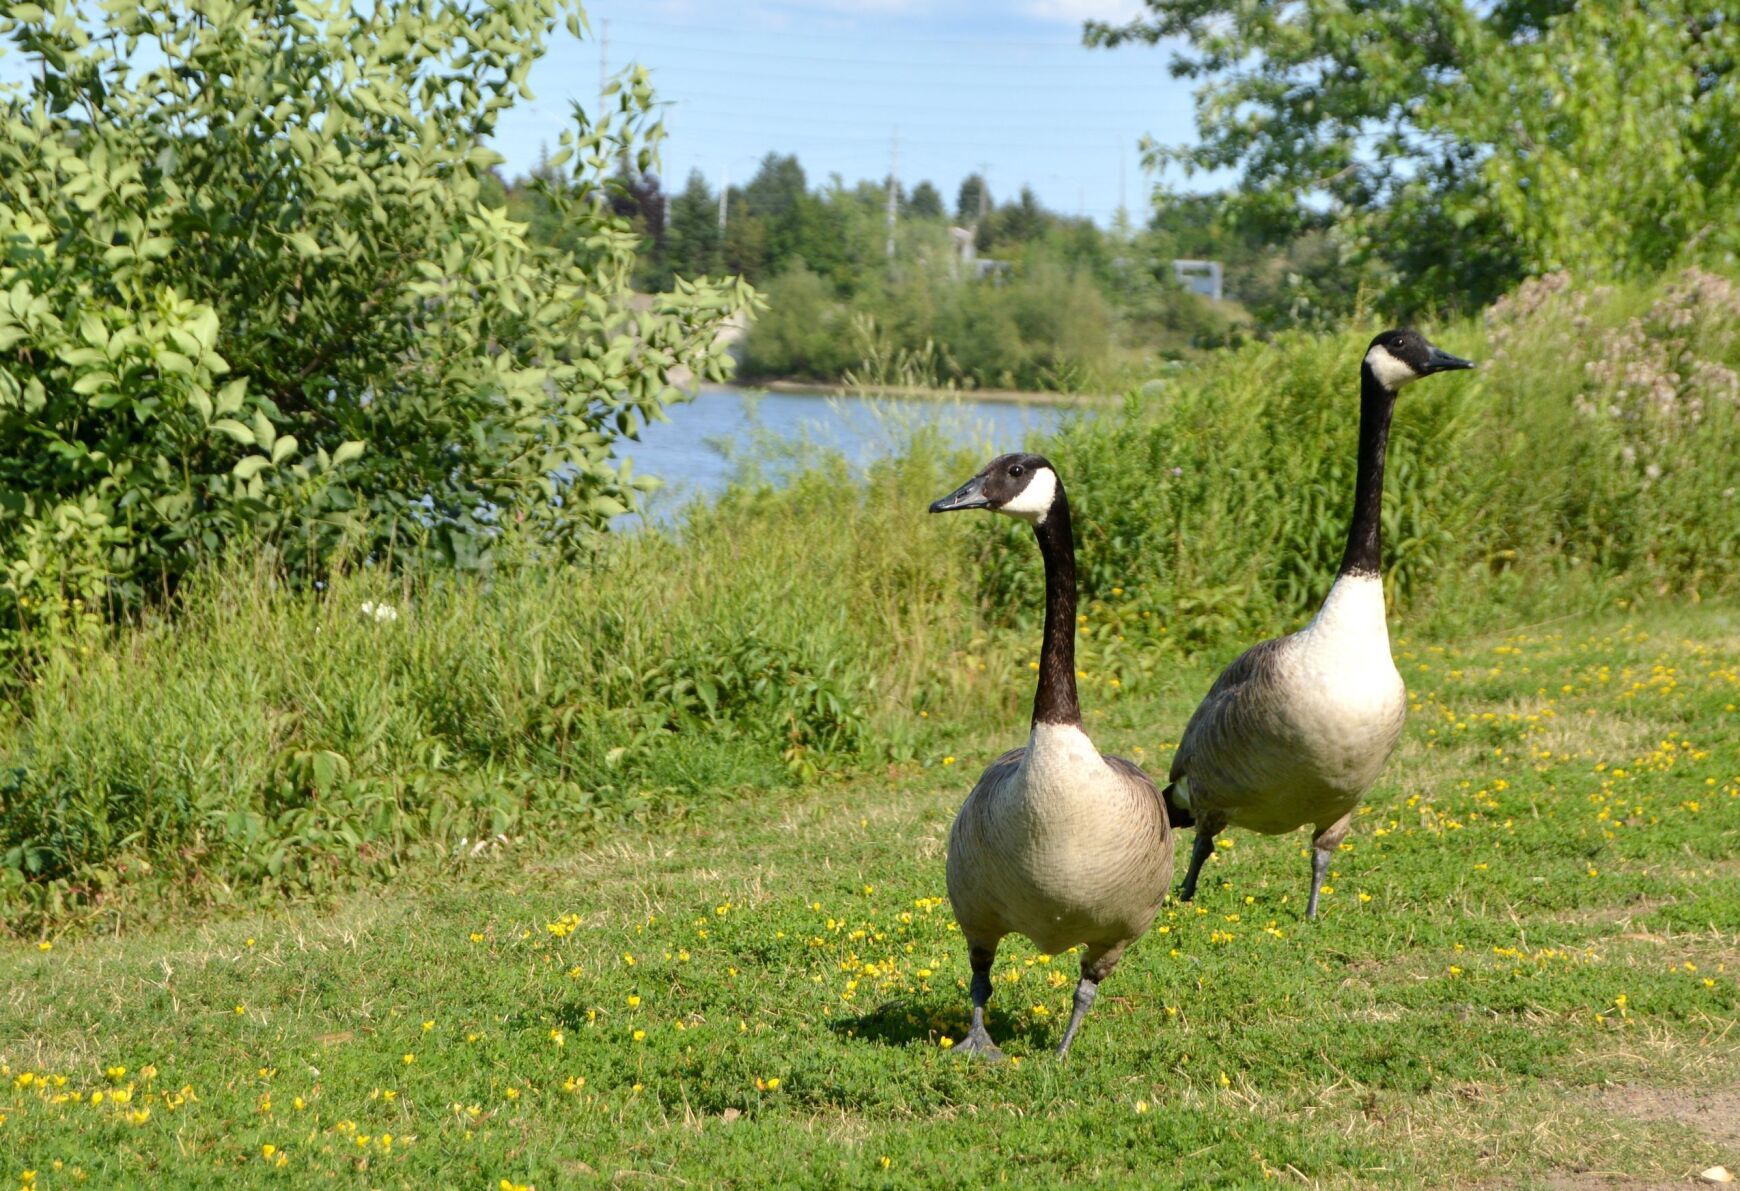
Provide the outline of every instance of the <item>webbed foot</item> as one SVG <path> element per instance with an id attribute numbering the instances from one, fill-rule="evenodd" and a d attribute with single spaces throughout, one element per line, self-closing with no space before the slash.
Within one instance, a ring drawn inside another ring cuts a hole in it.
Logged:
<path id="1" fill-rule="evenodd" d="M 952 1047 L 956 1052 L 972 1056 L 981 1060 L 991 1062 L 998 1062 L 1004 1059 L 1005 1055 L 996 1045 L 982 1025 L 975 1025 L 963 1040 Z"/>

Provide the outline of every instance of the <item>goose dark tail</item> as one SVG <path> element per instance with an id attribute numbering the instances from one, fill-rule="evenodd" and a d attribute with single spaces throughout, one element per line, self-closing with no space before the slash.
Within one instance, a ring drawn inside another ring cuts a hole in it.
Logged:
<path id="1" fill-rule="evenodd" d="M 1161 794 L 1167 810 L 1169 826 L 1174 829 L 1194 826 L 1195 821 L 1187 806 L 1180 803 L 1176 782 L 1167 786 Z"/>

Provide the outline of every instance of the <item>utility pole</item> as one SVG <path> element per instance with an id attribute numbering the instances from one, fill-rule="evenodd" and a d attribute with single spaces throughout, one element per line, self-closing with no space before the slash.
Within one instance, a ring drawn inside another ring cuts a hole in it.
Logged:
<path id="1" fill-rule="evenodd" d="M 728 193 L 729 189 L 729 169 L 727 165 L 723 172 L 723 176 L 718 203 L 718 228 L 722 236 L 725 230 L 727 221 Z"/>
<path id="2" fill-rule="evenodd" d="M 895 257 L 895 231 L 896 227 L 899 185 L 898 176 L 898 130 L 897 125 L 893 131 L 891 143 L 891 163 L 888 184 L 886 226 L 886 255 L 891 263 Z"/>
<path id="3" fill-rule="evenodd" d="M 1128 209 L 1126 199 L 1125 170 L 1127 151 L 1121 144 L 1120 149 L 1119 174 L 1119 190 L 1120 198 L 1118 211 L 1117 222 L 1121 234 L 1128 228 Z"/>
<path id="4" fill-rule="evenodd" d="M 979 222 L 983 222 L 988 214 L 989 205 L 988 184 L 988 163 L 982 161 L 979 165 L 980 190 L 979 195 Z"/>

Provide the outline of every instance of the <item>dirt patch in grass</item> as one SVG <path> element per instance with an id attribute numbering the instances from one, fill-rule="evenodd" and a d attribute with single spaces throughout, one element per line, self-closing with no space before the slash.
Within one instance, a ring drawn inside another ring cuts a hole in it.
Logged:
<path id="1" fill-rule="evenodd" d="M 1672 897 L 1639 896 L 1622 904 L 1567 911 L 1552 916 L 1552 921 L 1580 925 L 1628 924 L 1636 917 L 1650 913 L 1666 905 L 1674 904 L 1679 899 Z M 1655 936 L 1646 934 L 1621 936 L 1660 942 Z"/>
<path id="2" fill-rule="evenodd" d="M 1599 1107 L 1604 1111 L 1642 1121 L 1670 1121 L 1689 1126 L 1713 1143 L 1720 1152 L 1712 1158 L 1733 1162 L 1740 1156 L 1740 1087 L 1717 1089 L 1668 1088 L 1626 1085 L 1603 1090 L 1598 1096 Z M 1700 1167 L 1711 1164 L 1690 1156 Z"/>

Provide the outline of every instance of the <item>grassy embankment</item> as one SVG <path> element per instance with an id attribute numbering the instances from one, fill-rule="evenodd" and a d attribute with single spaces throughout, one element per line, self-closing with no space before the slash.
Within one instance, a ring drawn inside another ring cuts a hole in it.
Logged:
<path id="1" fill-rule="evenodd" d="M 724 797 L 925 763 L 963 731 L 1018 722 L 1038 618 L 1037 554 L 1022 527 L 996 518 L 927 518 L 921 509 L 979 463 L 920 442 L 863 481 L 823 466 L 784 489 L 744 488 L 668 532 L 606 543 L 590 565 L 556 570 L 528 558 L 488 576 L 391 580 L 368 569 L 336 576 L 318 597 L 286 591 L 260 566 L 217 568 L 187 592 L 179 619 L 110 633 L 74 607 L 26 644 L 0 725 L 0 911 L 14 934 L 107 926 L 171 908 L 274 901 L 424 871 L 485 838 L 598 837 L 628 819 L 671 816 Z M 1416 633 L 1443 639 L 1585 611 L 1719 598 L 1740 589 L 1740 509 L 1730 465 L 1740 454 L 1740 297 L 1728 281 L 1699 273 L 1658 288 L 1595 296 L 1534 284 L 1477 325 L 1446 328 L 1438 338 L 1485 367 L 1408 389 L 1396 417 L 1386 504 L 1387 580 L 1394 607 Z M 1326 590 L 1340 548 L 1353 472 L 1352 372 L 1363 331 L 1236 352 L 1117 412 L 1067 427 L 1046 445 L 1068 481 L 1081 539 L 1082 663 L 1114 698 L 1154 683 L 1180 664 L 1300 623 Z M 359 612 L 384 600 L 400 613 L 388 623 Z"/>
<path id="2" fill-rule="evenodd" d="M 560 1181 L 587 1172 L 826 1181 L 1289 1174 L 1403 1180 L 1601 1170 L 1665 1177 L 1732 1155 L 1734 1092 L 1714 1093 L 1718 1135 L 1648 1117 L 1682 1115 L 1683 1088 L 1733 1089 L 1740 727 L 1734 714 L 1740 524 L 1730 466 L 1740 447 L 1734 390 L 1740 300 L 1722 279 L 1695 275 L 1655 289 L 1587 297 L 1541 285 L 1436 338 L 1487 367 L 1407 391 L 1393 438 L 1386 531 L 1401 661 L 1418 703 L 1403 750 L 1373 797 L 1320 928 L 1298 922 L 1302 840 L 1233 839 L 1198 910 L 1179 908 L 1120 971 L 1067 1072 L 1045 1060 L 1070 965 L 1011 951 L 995 1017 L 1021 1065 L 981 1072 L 940 1052 L 962 1023 L 961 962 L 940 895 L 940 835 L 979 763 L 1020 736 L 1036 639 L 1036 553 L 1020 526 L 919 512 L 976 464 L 921 443 L 862 482 L 825 467 L 782 491 L 739 491 L 671 533 L 612 542 L 585 568 L 505 567 L 488 581 L 339 575 L 318 599 L 281 591 L 264 568 L 237 567 L 196 584 L 179 621 L 108 633 L 73 608 L 27 652 L 0 734 L 0 893 L 12 979 L 0 1011 L 0 1154 L 49 1183 L 54 1160 L 99 1180 L 194 1182 L 366 1166 L 370 1182 Z M 1082 543 L 1084 699 L 1101 742 L 1160 768 L 1193 701 L 1236 644 L 1299 623 L 1328 585 L 1352 477 L 1351 369 L 1364 333 L 1240 351 L 1046 444 L 1069 483 Z"/>

